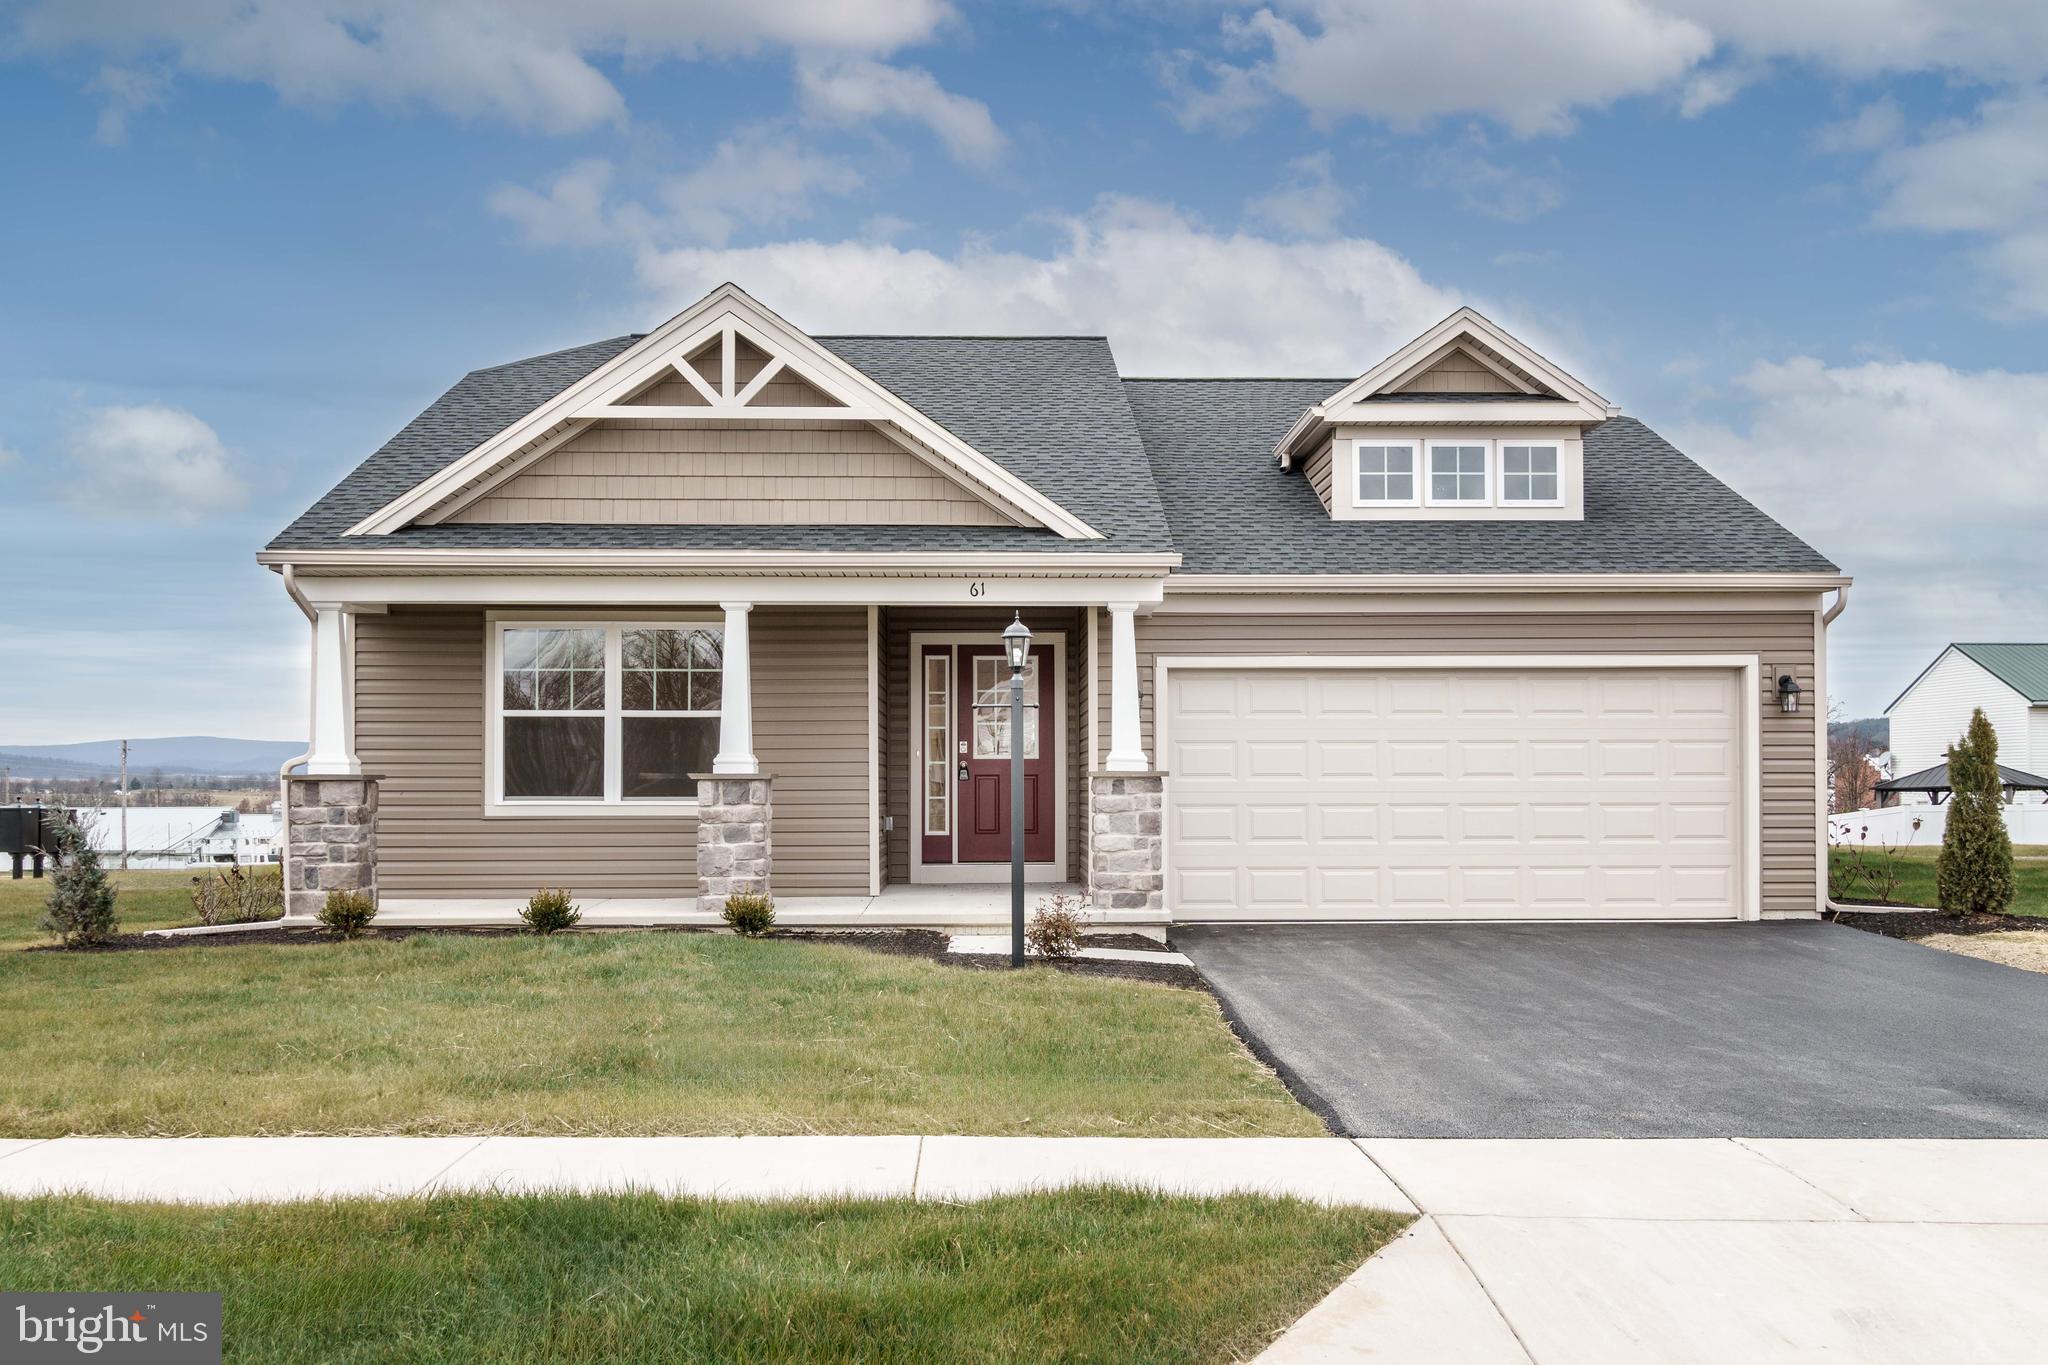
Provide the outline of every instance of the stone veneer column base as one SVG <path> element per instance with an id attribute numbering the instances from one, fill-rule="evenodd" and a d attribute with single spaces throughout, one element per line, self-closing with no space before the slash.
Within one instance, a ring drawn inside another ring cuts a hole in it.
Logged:
<path id="1" fill-rule="evenodd" d="M 379 781 L 375 776 L 290 775 L 286 776 L 285 847 L 285 918 L 308 921 L 318 915 L 330 890 L 357 890 L 377 898 L 377 864 L 376 821 Z"/>
<path id="2" fill-rule="evenodd" d="M 770 895 L 772 860 L 772 776 L 767 774 L 739 775 L 696 775 L 698 790 L 697 864 L 699 909 L 715 914 L 722 913 L 727 897 L 736 894 Z"/>
<path id="3" fill-rule="evenodd" d="M 1097 773 L 1090 774 L 1090 831 L 1087 885 L 1092 904 L 1099 909 L 1163 911 L 1163 773 Z"/>

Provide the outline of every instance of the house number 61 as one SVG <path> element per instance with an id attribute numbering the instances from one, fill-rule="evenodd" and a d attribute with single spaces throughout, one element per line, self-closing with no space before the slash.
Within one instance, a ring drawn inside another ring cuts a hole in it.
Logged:
<path id="1" fill-rule="evenodd" d="M 969 598 L 979 598 L 985 596 L 987 589 L 984 581 L 975 581 L 970 583 L 968 590 Z"/>

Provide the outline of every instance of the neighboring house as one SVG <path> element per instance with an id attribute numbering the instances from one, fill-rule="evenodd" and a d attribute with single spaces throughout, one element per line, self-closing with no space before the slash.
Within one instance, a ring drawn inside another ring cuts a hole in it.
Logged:
<path id="1" fill-rule="evenodd" d="M 280 817 L 270 814 L 242 814 L 228 807 L 131 806 L 126 813 L 126 861 L 131 868 L 171 869 L 206 863 L 259 863 L 279 861 L 276 836 Z M 81 815 L 87 822 L 95 844 L 107 861 L 118 864 L 122 857 L 124 824 L 120 806 L 82 808 Z"/>
<path id="2" fill-rule="evenodd" d="M 1982 708 L 1998 735 L 1999 763 L 2028 775 L 2048 772 L 2048 643 L 1953 643 L 1945 647 L 1885 711 L 1891 725 L 1892 773 L 1902 776 L 1944 765 L 1948 748 L 1962 736 L 1975 709 Z M 2021 792 L 2015 799 L 2029 805 L 2044 800 L 2041 792 Z M 1901 803 L 1925 803 L 1926 795 L 1902 794 Z"/>
<path id="3" fill-rule="evenodd" d="M 998 635 L 1017 611 L 1034 633 L 1023 819 L 1032 880 L 1085 883 L 1110 921 L 1467 918 L 1719 919 L 1817 914 L 1823 770 L 1826 595 L 1849 582 L 1829 561 L 1572 376 L 1467 308 L 1354 379 L 1126 379 L 1102 337 L 808 336 L 728 284 L 656 329 L 470 373 L 263 550 L 314 623 L 315 732 L 307 771 L 290 784 L 291 914 L 310 914 L 325 888 L 374 884 L 387 910 L 505 915 L 539 885 L 563 885 L 616 920 L 704 920 L 735 890 L 771 887 L 787 922 L 965 922 L 1009 877 L 1008 744 Z M 1806 701 L 1788 715 L 1780 676 Z"/>

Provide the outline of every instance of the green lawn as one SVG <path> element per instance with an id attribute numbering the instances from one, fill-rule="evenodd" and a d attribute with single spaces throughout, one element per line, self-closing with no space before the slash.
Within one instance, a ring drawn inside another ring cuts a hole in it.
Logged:
<path id="1" fill-rule="evenodd" d="M 123 933 L 196 922 L 190 895 L 195 870 L 110 872 L 118 890 L 116 905 Z M 45 907 L 50 885 L 48 874 L 39 881 L 25 872 L 20 882 L 9 879 L 10 863 L 0 862 L 0 951 L 49 943 L 53 940 L 37 926 Z"/>
<path id="2" fill-rule="evenodd" d="M 1321 1135 L 1321 1125 L 1237 1042 L 1206 993 L 1032 968 L 1021 973 L 974 970 L 838 946 L 696 934 L 625 932 L 538 937 L 454 935 L 103 953 L 0 952 L 0 1137 L 71 1134 L 502 1133 L 556 1134 L 934 1133 L 1195 1135 Z"/>
<path id="3" fill-rule="evenodd" d="M 2012 909 L 2013 914 L 2048 917 L 2048 846 L 2019 846 L 2014 849 L 2017 893 Z M 1899 865 L 1900 883 L 1892 898 L 1894 904 L 1938 907 L 1935 873 L 1936 847 L 1917 847 L 1900 851 L 1894 856 Z M 1850 855 L 1843 849 L 1833 849 L 1830 855 L 1833 866 L 1839 870 Z M 1852 894 L 1852 899 L 1869 899 L 1869 893 L 1861 889 Z M 1880 855 L 1866 852 L 1865 862 L 1876 861 Z"/>
<path id="4" fill-rule="evenodd" d="M 109 1205 L 76 1198 L 0 1201 L 0 1282 L 13 1291 L 140 1288 L 223 1292 L 225 1359 L 237 1361 L 461 1363 L 624 1361 L 1219 1361 L 1248 1358 L 1406 1225 L 1401 1215 L 1247 1196 L 1200 1200 L 1093 1188 L 955 1206 L 887 1201 L 781 1204 L 666 1201 L 650 1195 L 486 1197 L 272 1206 Z"/>

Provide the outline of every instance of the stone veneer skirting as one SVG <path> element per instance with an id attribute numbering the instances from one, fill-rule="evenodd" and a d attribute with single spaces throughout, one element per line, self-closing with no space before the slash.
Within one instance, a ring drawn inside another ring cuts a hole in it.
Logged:
<path id="1" fill-rule="evenodd" d="M 1163 774 L 1094 773 L 1090 775 L 1090 833 L 1088 857 L 1088 889 L 1091 902 L 1100 909 L 1161 911 L 1163 906 Z"/>
<path id="2" fill-rule="evenodd" d="M 716 914 L 723 912 L 727 897 L 737 894 L 769 895 L 772 863 L 772 777 L 766 774 L 743 776 L 698 775 L 697 871 L 699 883 L 698 909 Z"/>
<path id="3" fill-rule="evenodd" d="M 377 899 L 377 851 L 375 827 L 378 799 L 378 779 L 370 776 L 312 776 L 295 774 L 286 776 L 287 795 L 285 823 L 285 917 L 310 920 L 318 914 L 331 890 L 357 890 Z"/>

